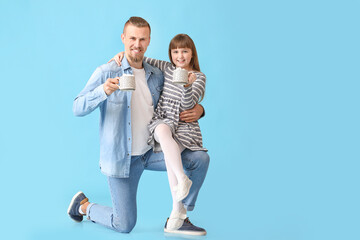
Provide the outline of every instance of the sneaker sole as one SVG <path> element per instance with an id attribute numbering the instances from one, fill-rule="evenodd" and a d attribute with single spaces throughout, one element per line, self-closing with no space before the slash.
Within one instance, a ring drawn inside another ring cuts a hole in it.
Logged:
<path id="1" fill-rule="evenodd" d="M 67 212 L 71 219 L 76 222 L 80 222 L 82 221 L 77 221 L 72 218 L 70 214 L 70 212 L 72 205 L 73 205 L 76 198 L 77 197 L 81 194 L 84 194 L 82 193 L 84 192 L 80 191 L 74 195 L 72 199 L 68 208 Z"/>
<path id="2" fill-rule="evenodd" d="M 196 232 L 192 231 L 176 230 L 171 230 L 164 228 L 164 232 L 166 233 L 175 234 L 190 235 L 195 236 L 202 236 L 207 234 L 206 230 L 205 232 Z"/>

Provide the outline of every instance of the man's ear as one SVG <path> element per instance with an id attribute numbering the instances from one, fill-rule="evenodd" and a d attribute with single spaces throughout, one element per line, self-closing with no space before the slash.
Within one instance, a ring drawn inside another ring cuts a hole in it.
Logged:
<path id="1" fill-rule="evenodd" d="M 123 32 L 121 35 L 121 39 L 124 45 L 125 36 Z"/>

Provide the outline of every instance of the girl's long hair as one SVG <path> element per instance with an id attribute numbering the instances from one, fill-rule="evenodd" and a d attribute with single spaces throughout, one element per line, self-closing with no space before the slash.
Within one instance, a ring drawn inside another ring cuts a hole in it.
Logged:
<path id="1" fill-rule="evenodd" d="M 196 49 L 195 45 L 193 41 L 188 35 L 184 34 L 178 34 L 172 39 L 169 45 L 169 57 L 172 64 L 175 65 L 173 61 L 172 60 L 171 51 L 172 49 L 183 48 L 190 48 L 192 51 L 192 58 L 190 62 L 190 66 L 193 70 L 198 71 L 200 72 L 200 68 L 198 58 Z"/>
<path id="2" fill-rule="evenodd" d="M 192 53 L 192 58 L 190 62 L 190 67 L 194 70 L 200 72 L 200 69 L 198 57 L 195 45 L 192 39 L 186 34 L 177 34 L 171 41 L 169 45 L 169 49 L 168 51 L 170 60 L 173 65 L 175 65 L 172 59 L 171 51 L 172 49 L 183 48 L 187 48 L 191 49 Z M 205 90 L 204 93 L 201 97 L 199 101 L 199 104 L 203 99 L 205 94 Z"/>

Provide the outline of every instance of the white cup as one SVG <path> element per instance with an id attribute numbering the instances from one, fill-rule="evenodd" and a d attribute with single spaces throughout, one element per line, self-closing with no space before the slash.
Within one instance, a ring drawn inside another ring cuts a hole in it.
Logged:
<path id="1" fill-rule="evenodd" d="M 120 78 L 119 85 L 119 89 L 122 91 L 131 91 L 135 90 L 135 76 L 133 75 L 127 74 L 123 74 Z"/>
<path id="2" fill-rule="evenodd" d="M 173 81 L 175 84 L 184 85 L 188 84 L 188 71 L 184 69 L 180 68 L 176 68 L 174 71 L 173 76 Z"/>

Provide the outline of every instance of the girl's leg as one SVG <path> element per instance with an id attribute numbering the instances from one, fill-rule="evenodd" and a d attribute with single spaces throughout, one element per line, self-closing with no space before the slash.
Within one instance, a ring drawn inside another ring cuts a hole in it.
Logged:
<path id="1" fill-rule="evenodd" d="M 154 136 L 156 141 L 160 143 L 164 155 L 167 171 L 170 189 L 172 195 L 173 203 L 173 210 L 179 210 L 180 208 L 181 202 L 176 201 L 176 187 L 178 183 L 178 179 L 174 171 L 175 170 L 180 178 L 181 177 L 185 176 L 182 164 L 180 150 L 176 141 L 172 138 L 172 134 L 170 128 L 165 124 L 161 124 L 156 127 Z"/>
<path id="2" fill-rule="evenodd" d="M 181 154 L 179 146 L 172 136 L 170 128 L 165 124 L 161 124 L 155 128 L 155 140 L 159 142 L 163 151 L 168 175 L 169 183 L 173 201 L 173 207 L 171 215 L 169 220 L 167 224 L 167 228 L 172 229 L 177 229 L 181 227 L 186 216 L 186 211 L 181 201 L 178 201 L 178 192 L 177 190 L 184 180 L 182 179 L 186 179 L 191 182 L 185 174 L 183 168 L 181 158 Z M 189 191 L 189 189 L 186 190 Z"/>
<path id="3" fill-rule="evenodd" d="M 171 169 L 168 163 L 165 161 L 168 176 L 169 184 L 170 189 L 173 201 L 173 211 L 178 211 L 180 210 L 182 206 L 182 202 L 176 201 L 176 187 L 178 183 L 176 177 L 174 173 Z"/>
<path id="4" fill-rule="evenodd" d="M 181 157 L 181 153 L 180 148 L 177 142 L 173 139 L 171 130 L 169 126 L 165 124 L 159 124 L 155 129 L 155 138 L 160 144 L 163 151 L 166 164 L 168 170 L 172 171 L 176 177 L 177 183 L 176 188 L 172 188 L 175 186 L 171 184 L 171 190 L 176 191 L 176 200 L 179 201 L 183 200 L 189 193 L 190 188 L 193 182 L 185 175 L 183 167 Z"/>
<path id="5" fill-rule="evenodd" d="M 183 179 L 185 175 L 181 159 L 181 153 L 178 145 L 176 141 L 173 139 L 172 134 L 170 127 L 165 124 L 159 124 L 155 129 L 155 140 L 159 142 L 163 151 L 167 169 L 168 170 L 170 169 L 175 175 L 177 180 Z"/>

